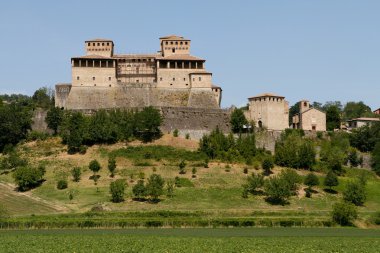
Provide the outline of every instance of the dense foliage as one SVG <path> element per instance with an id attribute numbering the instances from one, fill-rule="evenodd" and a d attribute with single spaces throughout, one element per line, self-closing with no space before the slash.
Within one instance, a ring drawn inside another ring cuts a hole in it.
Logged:
<path id="1" fill-rule="evenodd" d="M 361 182 L 358 180 L 354 180 L 356 181 L 351 181 L 347 183 L 345 190 L 343 192 L 343 199 L 348 202 L 350 202 L 357 206 L 359 206 L 363 205 L 366 199 L 366 194 L 365 185 Z"/>
<path id="2" fill-rule="evenodd" d="M 42 167 L 37 167 L 39 168 L 34 167 L 30 167 L 24 166 L 26 167 L 20 167 L 15 170 L 13 174 L 13 177 L 18 187 L 18 190 L 22 191 L 26 191 L 35 187 L 41 184 L 43 180 L 43 177 L 45 173 L 45 169 Z"/>
<path id="3" fill-rule="evenodd" d="M 357 218 L 358 215 L 355 206 L 349 203 L 345 202 L 339 202 L 333 205 L 332 217 L 333 221 L 341 225 L 351 225 L 353 221 Z"/>
<path id="4" fill-rule="evenodd" d="M 111 201 L 115 203 L 123 202 L 124 200 L 125 190 L 126 184 L 125 180 L 121 179 L 117 179 L 117 180 L 113 182 L 112 181 L 110 185 Z"/>
<path id="5" fill-rule="evenodd" d="M 232 132 L 237 133 L 242 133 L 244 129 L 244 126 L 247 126 L 248 122 L 246 118 L 242 109 L 238 109 L 236 108 L 231 114 L 230 125 L 231 123 L 231 128 Z"/>
<path id="6" fill-rule="evenodd" d="M 148 179 L 148 181 L 146 185 L 147 195 L 149 195 L 151 197 L 152 201 L 156 202 L 159 200 L 159 196 L 163 195 L 164 190 L 164 186 L 165 182 L 163 178 L 160 175 L 156 174 L 152 174 Z"/>

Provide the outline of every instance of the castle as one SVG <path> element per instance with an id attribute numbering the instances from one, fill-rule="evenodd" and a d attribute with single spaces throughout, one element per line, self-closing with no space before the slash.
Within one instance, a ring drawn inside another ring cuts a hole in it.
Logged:
<path id="1" fill-rule="evenodd" d="M 164 107 L 178 107 L 219 109 L 221 100 L 222 89 L 212 83 L 212 73 L 205 70 L 205 60 L 194 56 L 190 54 L 191 41 L 180 36 L 173 35 L 160 38 L 160 51 L 153 54 L 114 54 L 114 44 L 112 40 L 104 39 L 96 39 L 85 41 L 86 56 L 71 57 L 72 79 L 71 84 L 56 84 L 55 102 L 57 107 L 73 110 L 91 110 L 115 108 L 138 108 L 147 106 Z"/>

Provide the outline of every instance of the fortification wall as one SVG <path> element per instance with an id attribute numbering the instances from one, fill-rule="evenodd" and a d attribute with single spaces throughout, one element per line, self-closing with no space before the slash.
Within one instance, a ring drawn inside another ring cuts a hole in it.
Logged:
<path id="1" fill-rule="evenodd" d="M 191 89 L 186 88 L 182 89 L 160 88 L 148 85 L 144 85 L 134 86 L 130 85 L 128 86 L 106 87 L 71 87 L 70 93 L 64 92 L 59 92 L 62 88 L 57 86 L 56 99 L 56 106 L 62 107 L 73 110 L 91 110 L 114 108 L 131 108 L 151 106 L 158 107 L 181 107 L 204 108 L 219 108 L 219 101 L 214 92 L 210 89 L 195 88 Z"/>

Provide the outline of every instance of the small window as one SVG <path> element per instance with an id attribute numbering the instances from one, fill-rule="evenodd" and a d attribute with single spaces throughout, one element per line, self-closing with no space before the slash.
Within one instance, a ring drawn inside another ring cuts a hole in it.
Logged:
<path id="1" fill-rule="evenodd" d="M 172 53 L 175 53 L 175 48 L 172 48 Z"/>
<path id="2" fill-rule="evenodd" d="M 97 46 L 100 46 L 100 43 L 97 43 Z"/>
<path id="3" fill-rule="evenodd" d="M 172 86 L 174 84 L 169 84 Z"/>
<path id="4" fill-rule="evenodd" d="M 195 78 L 193 78 L 193 81 L 195 81 Z"/>
<path id="5" fill-rule="evenodd" d="M 188 86 L 188 84 L 185 85 Z"/>
<path id="6" fill-rule="evenodd" d="M 95 43 L 93 43 L 93 46 L 95 46 Z"/>
<path id="7" fill-rule="evenodd" d="M 95 80 L 95 77 L 93 77 L 93 80 Z"/>
<path id="8" fill-rule="evenodd" d="M 161 76 L 160 79 L 161 82 L 163 80 Z"/>
<path id="9" fill-rule="evenodd" d="M 109 87 L 111 87 L 111 84 L 109 84 Z"/>
<path id="10" fill-rule="evenodd" d="M 173 42 L 171 40 L 170 44 L 173 45 Z"/>
<path id="11" fill-rule="evenodd" d="M 176 41 L 175 44 L 178 45 L 178 41 Z"/>
<path id="12" fill-rule="evenodd" d="M 109 46 L 109 42 L 107 42 L 107 46 Z"/>
<path id="13" fill-rule="evenodd" d="M 186 78 L 183 78 L 184 81 L 186 81 Z"/>
<path id="14" fill-rule="evenodd" d="M 180 45 L 183 45 L 183 42 L 180 42 Z"/>
<path id="15" fill-rule="evenodd" d="M 88 46 L 91 46 L 91 43 L 88 43 Z"/>
<path id="16" fill-rule="evenodd" d="M 96 84 L 93 85 L 96 86 Z"/>
<path id="17" fill-rule="evenodd" d="M 109 77 L 109 81 L 111 81 L 111 77 Z"/>
<path id="18" fill-rule="evenodd" d="M 165 44 L 168 45 L 168 41 L 166 41 Z"/>
<path id="19" fill-rule="evenodd" d="M 137 78 L 136 83 L 139 83 L 139 80 Z"/>
<path id="20" fill-rule="evenodd" d="M 199 77 L 199 81 L 201 81 L 201 77 Z"/>
<path id="21" fill-rule="evenodd" d="M 104 43 L 102 43 L 102 46 L 104 46 Z"/>
<path id="22" fill-rule="evenodd" d="M 81 77 L 77 76 L 77 80 L 80 80 L 80 78 Z"/>
<path id="23" fill-rule="evenodd" d="M 188 45 L 188 42 L 186 40 L 185 45 Z"/>
<path id="24" fill-rule="evenodd" d="M 175 81 L 175 78 L 173 78 L 173 81 Z"/>

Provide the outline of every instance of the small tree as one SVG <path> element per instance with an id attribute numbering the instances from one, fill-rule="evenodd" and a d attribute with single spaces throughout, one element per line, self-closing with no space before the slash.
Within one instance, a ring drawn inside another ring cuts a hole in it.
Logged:
<path id="1" fill-rule="evenodd" d="M 338 178 L 335 173 L 331 170 L 327 173 L 327 174 L 325 178 L 324 185 L 328 187 L 331 191 L 333 186 L 338 186 L 339 183 Z"/>
<path id="2" fill-rule="evenodd" d="M 167 197 L 172 198 L 174 195 L 175 184 L 173 180 L 168 180 L 166 183 L 166 185 Z"/>
<path id="3" fill-rule="evenodd" d="M 252 175 L 247 177 L 247 183 L 243 185 L 243 193 L 245 192 L 253 194 L 253 195 L 257 194 L 259 188 L 261 188 L 264 184 L 264 177 L 261 175 L 257 175 L 253 173 L 252 174 Z M 244 194 L 243 195 L 244 197 Z"/>
<path id="4" fill-rule="evenodd" d="M 360 206 L 363 205 L 366 199 L 366 195 L 365 188 L 363 185 L 361 185 L 359 181 L 350 181 L 352 182 L 348 182 L 346 187 L 344 191 L 343 192 L 343 199 L 348 202 L 350 202 L 356 205 L 356 206 Z"/>
<path id="5" fill-rule="evenodd" d="M 343 226 L 350 225 L 351 225 L 353 220 L 357 219 L 357 212 L 356 208 L 353 204 L 345 202 L 342 202 L 334 204 L 332 214 L 332 220 L 337 223 Z"/>
<path id="6" fill-rule="evenodd" d="M 63 118 L 63 110 L 57 107 L 52 107 L 47 113 L 45 121 L 46 121 L 48 127 L 54 131 L 54 135 L 56 135 L 58 131 L 59 126 L 61 125 Z"/>
<path id="7" fill-rule="evenodd" d="M 262 162 L 262 167 L 264 171 L 265 176 L 266 175 L 270 175 L 272 173 L 271 170 L 274 166 L 274 164 L 273 159 L 269 158 L 265 158 Z"/>
<path id="8" fill-rule="evenodd" d="M 109 157 L 108 162 L 108 169 L 110 173 L 110 177 L 112 177 L 113 178 L 115 174 L 116 168 L 116 161 L 114 157 Z"/>
<path id="9" fill-rule="evenodd" d="M 154 202 L 157 202 L 160 195 L 161 196 L 163 194 L 164 184 L 165 182 L 160 175 L 156 174 L 152 174 L 149 178 L 146 186 L 147 190 L 147 194 L 151 197 Z"/>
<path id="10" fill-rule="evenodd" d="M 280 204 L 284 205 L 292 194 L 290 187 L 288 183 L 284 178 L 280 176 L 275 176 L 277 177 L 273 177 L 266 180 L 264 186 L 265 191 L 268 197 L 267 200 L 272 203 L 275 204 Z"/>
<path id="11" fill-rule="evenodd" d="M 13 176 L 15 182 L 18 186 L 18 190 L 22 191 L 26 191 L 39 185 L 42 181 L 45 172 L 41 169 L 33 167 L 19 167 L 14 171 Z"/>
<path id="12" fill-rule="evenodd" d="M 248 124 L 248 122 L 244 114 L 243 110 L 239 109 L 236 109 L 232 112 L 230 121 L 232 130 L 235 133 L 241 133 L 243 130 L 243 126 Z"/>
<path id="13" fill-rule="evenodd" d="M 357 167 L 360 163 L 360 161 L 357 150 L 354 148 L 350 148 L 348 154 L 348 156 L 347 157 L 351 167 Z"/>
<path id="14" fill-rule="evenodd" d="M 178 137 L 179 133 L 178 129 L 175 129 L 173 132 L 173 137 Z"/>
<path id="15" fill-rule="evenodd" d="M 144 199 L 147 195 L 147 190 L 144 184 L 144 181 L 142 180 L 138 180 L 137 184 L 132 188 L 133 195 L 136 199 L 140 200 Z"/>
<path id="16" fill-rule="evenodd" d="M 66 179 L 60 179 L 57 183 L 57 189 L 62 190 L 62 189 L 66 189 L 68 187 L 68 183 Z"/>
<path id="17" fill-rule="evenodd" d="M 123 202 L 124 200 L 125 191 L 126 183 L 122 178 L 110 183 L 110 185 L 111 201 L 115 203 Z"/>
<path id="18" fill-rule="evenodd" d="M 71 170 L 71 174 L 73 178 L 74 183 L 75 182 L 79 182 L 81 178 L 81 171 L 80 167 L 75 167 Z"/>
<path id="19" fill-rule="evenodd" d="M 197 169 L 194 167 L 192 170 L 192 178 L 196 178 Z"/>
<path id="20" fill-rule="evenodd" d="M 186 173 L 185 169 L 186 165 L 186 162 L 183 160 L 181 160 L 181 161 L 178 166 L 179 166 L 179 174 L 185 174 Z"/>
<path id="21" fill-rule="evenodd" d="M 98 161 L 96 160 L 92 160 L 89 164 L 89 169 L 92 171 L 95 176 L 96 174 L 96 173 L 100 171 L 101 167 Z"/>
<path id="22" fill-rule="evenodd" d="M 299 185 L 302 181 L 302 179 L 297 173 L 294 169 L 284 169 L 280 174 L 280 176 L 288 185 L 292 195 L 296 195 L 299 187 Z"/>
<path id="23" fill-rule="evenodd" d="M 304 182 L 304 184 L 308 186 L 310 190 L 311 190 L 313 186 L 315 186 L 319 185 L 319 179 L 314 173 L 310 173 L 305 177 Z"/>

